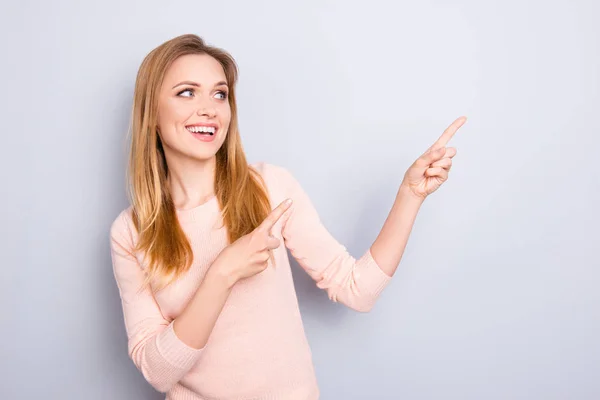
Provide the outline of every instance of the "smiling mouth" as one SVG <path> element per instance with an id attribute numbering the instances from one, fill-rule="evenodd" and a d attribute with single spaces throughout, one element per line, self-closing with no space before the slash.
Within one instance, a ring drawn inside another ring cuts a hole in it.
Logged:
<path id="1" fill-rule="evenodd" d="M 186 129 L 190 132 L 194 134 L 206 136 L 212 136 L 216 134 L 217 128 L 210 126 L 211 127 L 205 126 L 187 126 Z"/>

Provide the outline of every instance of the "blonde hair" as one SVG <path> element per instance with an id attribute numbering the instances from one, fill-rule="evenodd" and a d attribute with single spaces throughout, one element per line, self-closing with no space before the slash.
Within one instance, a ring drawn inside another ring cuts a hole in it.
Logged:
<path id="1" fill-rule="evenodd" d="M 271 209 L 267 191 L 259 174 L 249 167 L 242 146 L 238 126 L 235 96 L 235 86 L 238 74 L 237 66 L 232 56 L 224 50 L 206 44 L 202 38 L 191 34 L 186 34 L 174 38 L 162 44 L 150 52 L 142 62 L 137 75 L 134 94 L 128 176 L 130 201 L 132 205 L 132 217 L 139 236 L 136 250 L 143 252 L 148 263 L 146 282 L 157 290 L 165 287 L 189 269 L 194 258 L 189 241 L 177 219 L 176 210 L 167 185 L 168 168 L 160 138 L 157 131 L 158 97 L 166 71 L 178 57 L 190 54 L 206 54 L 217 60 L 223 67 L 229 88 L 229 103 L 231 110 L 231 118 L 226 139 L 216 155 L 215 190 L 230 244 L 255 229 L 266 217 Z"/>

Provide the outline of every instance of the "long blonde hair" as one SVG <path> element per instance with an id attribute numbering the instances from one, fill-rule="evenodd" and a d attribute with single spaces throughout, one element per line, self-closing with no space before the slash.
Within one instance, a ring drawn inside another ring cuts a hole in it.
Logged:
<path id="1" fill-rule="evenodd" d="M 166 71 L 178 57 L 190 54 L 204 54 L 212 56 L 223 66 L 229 88 L 229 103 L 231 110 L 231 118 L 226 139 L 216 155 L 215 192 L 222 213 L 223 221 L 230 243 L 255 229 L 266 217 L 271 209 L 267 191 L 259 174 L 249 167 L 242 146 L 238 127 L 235 88 L 238 74 L 237 66 L 232 56 L 224 50 L 206 44 L 202 38 L 191 34 L 186 34 L 174 38 L 160 45 L 147 55 L 140 66 L 136 79 L 133 105 L 131 142 L 128 173 L 129 195 L 132 207 L 132 216 L 139 238 L 136 250 L 143 253 L 148 263 L 146 284 L 151 283 L 155 290 L 163 288 L 179 277 L 190 268 L 193 258 L 191 246 L 177 218 L 176 210 L 167 185 L 168 168 L 160 138 L 157 131 L 158 97 Z"/>

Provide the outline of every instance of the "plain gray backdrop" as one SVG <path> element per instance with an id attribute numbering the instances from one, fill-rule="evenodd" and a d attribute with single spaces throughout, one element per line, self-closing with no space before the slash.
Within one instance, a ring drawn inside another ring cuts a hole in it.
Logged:
<path id="1" fill-rule="evenodd" d="M 330 301 L 295 263 L 292 268 L 323 399 L 600 399 L 600 261 L 598 154 L 600 150 L 600 4 L 595 1 L 310 1 L 306 2 L 268 1 L 62 1 L 39 1 L 2 2 L 0 8 L 2 166 L 2 237 L 0 361 L 0 397 L 4 399 L 163 399 L 147 384 L 128 357 L 120 301 L 112 273 L 108 236 L 111 222 L 126 205 L 125 182 L 127 135 L 135 74 L 144 56 L 160 43 L 184 33 L 194 33 L 232 53 L 240 66 L 239 104 L 242 138 L 250 161 L 262 160 L 289 168 L 303 185 L 330 231 L 357 257 L 372 243 L 384 221 L 406 168 L 461 114 L 470 118 L 450 143 L 458 149 L 449 181 L 423 204 L 397 274 L 370 314 L 359 314 Z"/>

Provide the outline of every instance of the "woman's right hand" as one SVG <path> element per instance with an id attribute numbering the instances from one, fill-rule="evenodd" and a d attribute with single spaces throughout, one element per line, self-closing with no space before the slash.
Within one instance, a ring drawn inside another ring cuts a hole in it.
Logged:
<path id="1" fill-rule="evenodd" d="M 273 261 L 272 256 L 272 250 L 278 248 L 280 244 L 279 240 L 271 235 L 271 231 L 273 227 L 290 207 L 292 203 L 291 199 L 287 199 L 276 207 L 255 230 L 248 234 L 243 236 L 223 249 L 211 266 L 209 271 L 217 274 L 225 278 L 231 287 L 239 280 L 253 276 L 263 271 L 267 268 L 269 259 Z"/>

